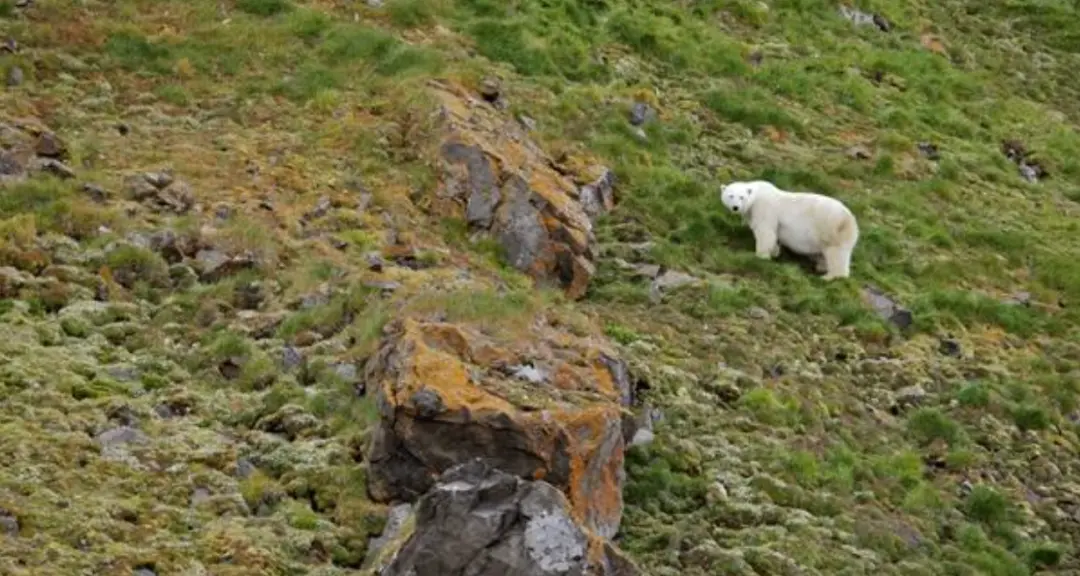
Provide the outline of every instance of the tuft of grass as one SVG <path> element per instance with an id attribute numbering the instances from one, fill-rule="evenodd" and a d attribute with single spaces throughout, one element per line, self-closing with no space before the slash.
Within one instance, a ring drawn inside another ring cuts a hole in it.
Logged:
<path id="1" fill-rule="evenodd" d="M 236 0 L 236 8 L 241 11 L 255 16 L 268 17 L 277 15 L 291 11 L 294 7 L 289 0 Z"/>

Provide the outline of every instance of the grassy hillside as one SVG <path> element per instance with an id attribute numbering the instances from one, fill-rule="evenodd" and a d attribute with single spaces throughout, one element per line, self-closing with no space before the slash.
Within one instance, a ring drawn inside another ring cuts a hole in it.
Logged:
<path id="1" fill-rule="evenodd" d="M 814 0 L 225 0 L 0 0 L 1 144 L 44 123 L 64 140 L 58 156 L 80 175 L 0 182 L 0 358 L 0 531 L 0 572 L 14 574 L 252 574 L 354 574 L 387 512 L 363 495 L 362 447 L 374 408 L 354 395 L 360 377 L 349 362 L 368 356 L 384 322 L 405 306 L 500 324 L 541 306 L 599 320 L 622 348 L 658 414 L 655 442 L 630 450 L 621 545 L 653 575 L 1013 575 L 1074 573 L 1080 524 L 1080 340 L 1080 134 L 1080 12 L 1068 0 L 880 0 L 855 3 L 867 20 L 847 18 L 836 3 Z M 555 158 L 595 155 L 617 174 L 617 208 L 599 224 L 600 267 L 585 299 L 574 303 L 532 290 L 487 241 L 471 242 L 462 222 L 432 217 L 425 209 L 435 176 L 425 157 L 430 135 L 426 82 L 436 77 L 499 93 L 507 108 Z M 756 260 L 751 233 L 718 203 L 721 183 L 752 178 L 835 195 L 856 211 L 862 231 L 850 281 L 825 283 L 795 258 Z M 163 257 L 160 243 L 200 243 L 249 256 L 242 272 L 216 282 L 184 282 L 193 271 Z M 128 197 L 140 172 L 164 172 L 185 183 L 198 210 L 147 210 Z M 911 324 L 884 319 L 866 298 L 868 284 L 911 311 Z M 415 249 L 380 276 L 370 260 L 392 237 Z M 646 264 L 699 279 L 656 296 Z M 480 289 L 460 283 L 465 263 L 480 271 Z M 309 361 L 303 368 L 287 369 L 297 348 Z M 252 312 L 251 300 L 274 302 L 273 312 Z M 1032 153 L 1022 168 L 1012 153 L 1018 146 Z M 87 297 L 101 289 L 112 296 L 109 306 Z"/>

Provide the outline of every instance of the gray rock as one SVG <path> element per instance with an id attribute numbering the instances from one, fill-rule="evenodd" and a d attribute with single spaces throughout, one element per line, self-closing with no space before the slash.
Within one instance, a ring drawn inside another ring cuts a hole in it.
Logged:
<path id="1" fill-rule="evenodd" d="M 529 382 L 533 384 L 542 384 L 546 382 L 548 377 L 547 373 L 541 369 L 530 365 L 511 366 L 512 373 L 515 377 Z"/>
<path id="2" fill-rule="evenodd" d="M 25 167 L 23 162 L 12 152 L 0 149 L 0 176 L 11 178 L 16 178 L 25 174 Z"/>
<path id="3" fill-rule="evenodd" d="M 394 292 L 401 288 L 401 283 L 394 281 L 387 281 L 367 281 L 362 284 L 367 288 L 379 290 L 385 294 L 393 293 Z"/>
<path id="4" fill-rule="evenodd" d="M 128 426 L 121 426 L 103 432 L 97 436 L 96 440 L 103 449 L 109 447 L 133 443 L 140 444 L 148 442 L 147 436 L 139 430 Z"/>
<path id="5" fill-rule="evenodd" d="M 175 179 L 171 172 L 167 170 L 158 172 L 150 172 L 131 175 L 125 179 L 129 195 L 135 200 L 159 212 L 172 212 L 178 214 L 185 214 L 194 207 L 195 199 L 190 185 L 183 181 Z"/>
<path id="6" fill-rule="evenodd" d="M 245 458 L 241 458 L 237 460 L 235 467 L 235 475 L 241 479 L 245 479 L 255 472 L 257 468 L 251 461 Z"/>
<path id="7" fill-rule="evenodd" d="M 20 525 L 17 518 L 7 512 L 0 510 L 0 533 L 10 537 L 17 537 L 20 532 Z"/>
<path id="8" fill-rule="evenodd" d="M 12 66 L 8 71 L 6 79 L 6 83 L 8 87 L 16 87 L 21 85 L 24 81 L 25 76 L 21 67 L 17 66 Z"/>
<path id="9" fill-rule="evenodd" d="M 913 324 L 913 316 L 910 311 L 902 307 L 875 287 L 868 285 L 864 287 L 864 298 L 873 309 L 878 316 L 892 323 L 901 329 L 905 329 Z"/>
<path id="10" fill-rule="evenodd" d="M 480 95 L 486 102 L 493 103 L 499 101 L 501 94 L 501 88 L 499 80 L 493 77 L 488 77 L 483 79 L 480 88 Z"/>
<path id="11" fill-rule="evenodd" d="M 432 419 L 443 411 L 444 405 L 441 397 L 434 391 L 424 388 L 415 393 L 411 398 L 411 402 L 414 406 L 417 412 L 417 417 L 421 419 Z"/>
<path id="12" fill-rule="evenodd" d="M 358 369 L 353 363 L 339 363 L 334 365 L 333 366 L 334 372 L 337 377 L 349 383 L 355 383 L 358 379 Z"/>
<path id="13" fill-rule="evenodd" d="M 195 258 L 199 269 L 199 276 L 201 281 L 211 283 L 244 270 L 252 268 L 256 265 L 255 257 L 247 253 L 233 256 L 221 251 L 212 249 L 198 250 Z"/>
<path id="14" fill-rule="evenodd" d="M 919 142 L 917 145 L 918 150 L 928 159 L 934 161 L 938 160 L 940 158 L 940 154 L 938 146 L 930 142 Z"/>
<path id="15" fill-rule="evenodd" d="M 650 292 L 649 297 L 652 302 L 659 302 L 662 298 L 664 292 L 685 286 L 699 283 L 700 279 L 685 273 L 672 270 L 668 270 L 654 279 L 650 287 Z"/>
<path id="16" fill-rule="evenodd" d="M 910 385 L 902 388 L 895 392 L 895 405 L 899 408 L 905 408 L 911 406 L 916 406 L 926 399 L 927 393 L 920 385 Z"/>
<path id="17" fill-rule="evenodd" d="M 201 487 L 196 487 L 193 492 L 190 501 L 191 506 L 195 507 L 207 501 L 211 498 L 211 492 L 205 488 Z"/>
<path id="18" fill-rule="evenodd" d="M 95 183 L 85 183 L 82 187 L 83 191 L 95 202 L 100 203 L 104 203 L 108 201 L 110 197 L 109 192 L 100 185 Z"/>
<path id="19" fill-rule="evenodd" d="M 851 158 L 857 160 L 864 160 L 872 158 L 872 152 L 866 146 L 860 145 L 855 145 L 848 148 L 846 153 Z"/>
<path id="20" fill-rule="evenodd" d="M 614 208 L 614 187 L 616 182 L 614 172 L 605 168 L 601 176 L 591 183 L 581 187 L 579 191 L 579 199 L 586 214 L 593 220 Z"/>
<path id="21" fill-rule="evenodd" d="M 891 28 L 891 24 L 882 16 L 878 14 L 871 14 L 846 6 L 840 6 L 840 14 L 857 26 L 874 26 L 884 32 L 888 32 Z"/>
<path id="22" fill-rule="evenodd" d="M 413 508 L 412 504 L 406 503 L 402 503 L 394 506 L 390 509 L 385 527 L 380 535 L 369 539 L 367 555 L 365 559 L 365 566 L 371 566 L 378 556 L 381 550 L 390 542 L 397 538 L 401 533 L 404 523 L 412 512 Z"/>
<path id="23" fill-rule="evenodd" d="M 484 153 L 480 148 L 455 142 L 443 144 L 441 153 L 444 159 L 453 164 L 464 164 L 468 175 L 463 181 L 467 189 L 464 194 L 455 190 L 454 195 L 466 196 L 466 220 L 471 225 L 486 229 L 492 225 L 495 209 L 501 199 L 501 195 L 492 166 Z"/>
<path id="24" fill-rule="evenodd" d="M 133 572 L 133 576 L 157 576 L 157 573 L 153 570 L 149 568 L 144 567 L 140 567 Z"/>
<path id="25" fill-rule="evenodd" d="M 641 573 L 611 545 L 606 546 L 604 556 L 592 567 L 587 556 L 589 545 L 588 535 L 571 517 L 567 499 L 557 488 L 543 481 L 526 481 L 491 467 L 479 459 L 473 459 L 449 469 L 440 476 L 434 488 L 417 502 L 415 531 L 379 575 L 384 576 L 441 576 L 449 574 L 467 574 L 477 576 L 583 576 L 588 573 L 607 576 L 630 576 Z"/>
<path id="26" fill-rule="evenodd" d="M 1013 295 L 1004 302 L 1009 305 L 1030 306 L 1031 301 L 1031 293 L 1024 290 Z"/>
<path id="27" fill-rule="evenodd" d="M 68 159 L 68 149 L 66 144 L 57 136 L 51 132 L 44 132 L 38 136 L 35 145 L 35 153 L 39 156 L 61 160 Z"/>
<path id="28" fill-rule="evenodd" d="M 633 104 L 630 113 L 630 123 L 634 126 L 639 126 L 656 117 L 655 110 L 647 103 L 638 101 Z"/>
<path id="29" fill-rule="evenodd" d="M 49 174 L 61 179 L 72 179 L 77 176 L 73 169 L 65 164 L 61 161 L 54 158 L 37 157 L 32 159 L 28 168 L 32 171 Z"/>
<path id="30" fill-rule="evenodd" d="M 303 355 L 299 350 L 292 346 L 287 345 L 282 350 L 282 362 L 285 370 L 290 371 L 302 365 L 304 361 Z"/>

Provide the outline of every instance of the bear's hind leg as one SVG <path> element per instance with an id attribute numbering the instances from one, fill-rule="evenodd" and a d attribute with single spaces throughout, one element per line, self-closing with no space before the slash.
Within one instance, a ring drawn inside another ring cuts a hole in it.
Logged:
<path id="1" fill-rule="evenodd" d="M 850 268 L 851 246 L 830 246 L 824 250 L 824 257 L 826 269 L 826 273 L 823 277 L 824 280 L 831 280 L 839 278 L 847 278 L 850 274 Z"/>

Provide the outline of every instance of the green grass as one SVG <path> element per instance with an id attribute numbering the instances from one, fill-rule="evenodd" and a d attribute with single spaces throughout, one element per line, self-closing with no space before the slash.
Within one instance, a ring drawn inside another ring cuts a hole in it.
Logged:
<path id="1" fill-rule="evenodd" d="M 38 176 L 6 186 L 0 197 L 0 262 L 35 281 L 0 281 L 0 311 L 12 336 L 1 343 L 0 395 L 8 427 L 0 456 L 25 463 L 0 474 L 0 510 L 11 506 L 36 536 L 34 551 L 3 540 L 0 556 L 27 559 L 27 570 L 74 573 L 152 562 L 158 573 L 183 572 L 196 560 L 211 572 L 353 573 L 384 518 L 363 492 L 362 454 L 378 411 L 332 368 L 375 353 L 386 323 L 406 313 L 474 324 L 494 340 L 520 338 L 537 318 L 584 312 L 595 318 L 648 387 L 647 398 L 662 411 L 654 444 L 629 451 L 621 544 L 652 574 L 984 574 L 1008 576 L 1077 569 L 1074 532 L 1063 522 L 1077 446 L 1080 265 L 1075 182 L 1080 166 L 1077 6 L 1066 0 L 858 2 L 892 22 L 891 32 L 852 25 L 826 0 L 517 0 L 386 0 L 383 7 L 289 0 L 57 2 L 22 9 L 0 0 L 5 31 L 23 47 L 24 86 L 0 93 L 4 117 L 40 116 L 67 141 L 77 182 Z M 534 119 L 532 137 L 554 157 L 588 153 L 616 172 L 618 207 L 594 225 L 602 255 L 585 301 L 574 304 L 533 287 L 504 261 L 499 243 L 421 209 L 437 185 L 428 152 L 435 135 L 425 81 L 448 77 L 474 87 L 483 76 L 498 76 L 511 112 Z M 849 281 L 823 283 L 800 259 L 757 260 L 750 231 L 718 203 L 720 183 L 753 178 L 837 196 L 858 214 L 862 234 Z M 167 228 L 185 231 L 231 253 L 252 252 L 259 268 L 206 287 L 174 284 L 186 271 L 123 239 L 128 231 Z M 203 206 L 182 218 L 90 199 L 79 186 L 90 179 L 123 198 L 124 174 L 170 166 L 193 185 Z M 104 464 L 85 439 L 107 428 L 121 403 L 137 413 L 160 465 L 192 472 L 178 481 Z M 402 271 L 394 296 L 359 288 L 390 227 L 417 245 L 420 264 L 443 275 Z M 613 258 L 689 273 L 706 281 L 655 297 L 647 279 L 624 270 Z M 913 313 L 914 326 L 901 331 L 864 302 L 864 284 L 877 285 Z M 1004 139 L 1020 139 L 1051 176 L 1029 184 L 1000 150 Z M 195 484 L 251 510 L 230 519 L 188 505 Z M 127 308 L 71 313 L 69 305 L 96 298 L 105 281 Z M 284 305 L 325 283 L 335 290 L 328 303 L 297 311 Z M 894 394 L 916 384 L 927 392 L 917 406 L 893 409 Z M 301 216 L 324 194 L 335 201 L 326 217 L 301 224 Z M 628 112 L 641 100 L 658 113 L 640 128 L 629 125 Z M 259 470 L 242 480 L 231 477 L 234 452 L 250 458 Z M 496 287 L 457 286 L 454 271 L 467 259 L 470 273 Z M 137 530 L 112 516 L 131 501 L 144 520 Z M 303 367 L 284 369 L 283 346 L 303 348 Z M 162 405 L 193 409 L 189 417 L 153 419 Z M 51 494 L 72 494 L 71 512 L 57 512 Z M 237 212 L 220 223 L 212 214 L 220 202 Z M 70 267 L 81 273 L 78 281 L 49 282 Z M 962 354 L 942 354 L 942 338 L 957 340 Z M 941 39 L 940 54 L 922 45 L 926 32 Z M 936 144 L 941 158 L 925 159 L 918 145 Z M 258 306 L 245 301 L 250 283 L 260 286 Z M 226 361 L 240 363 L 237 374 L 223 375 Z M 1028 306 L 1009 299 L 1029 292 Z"/>

